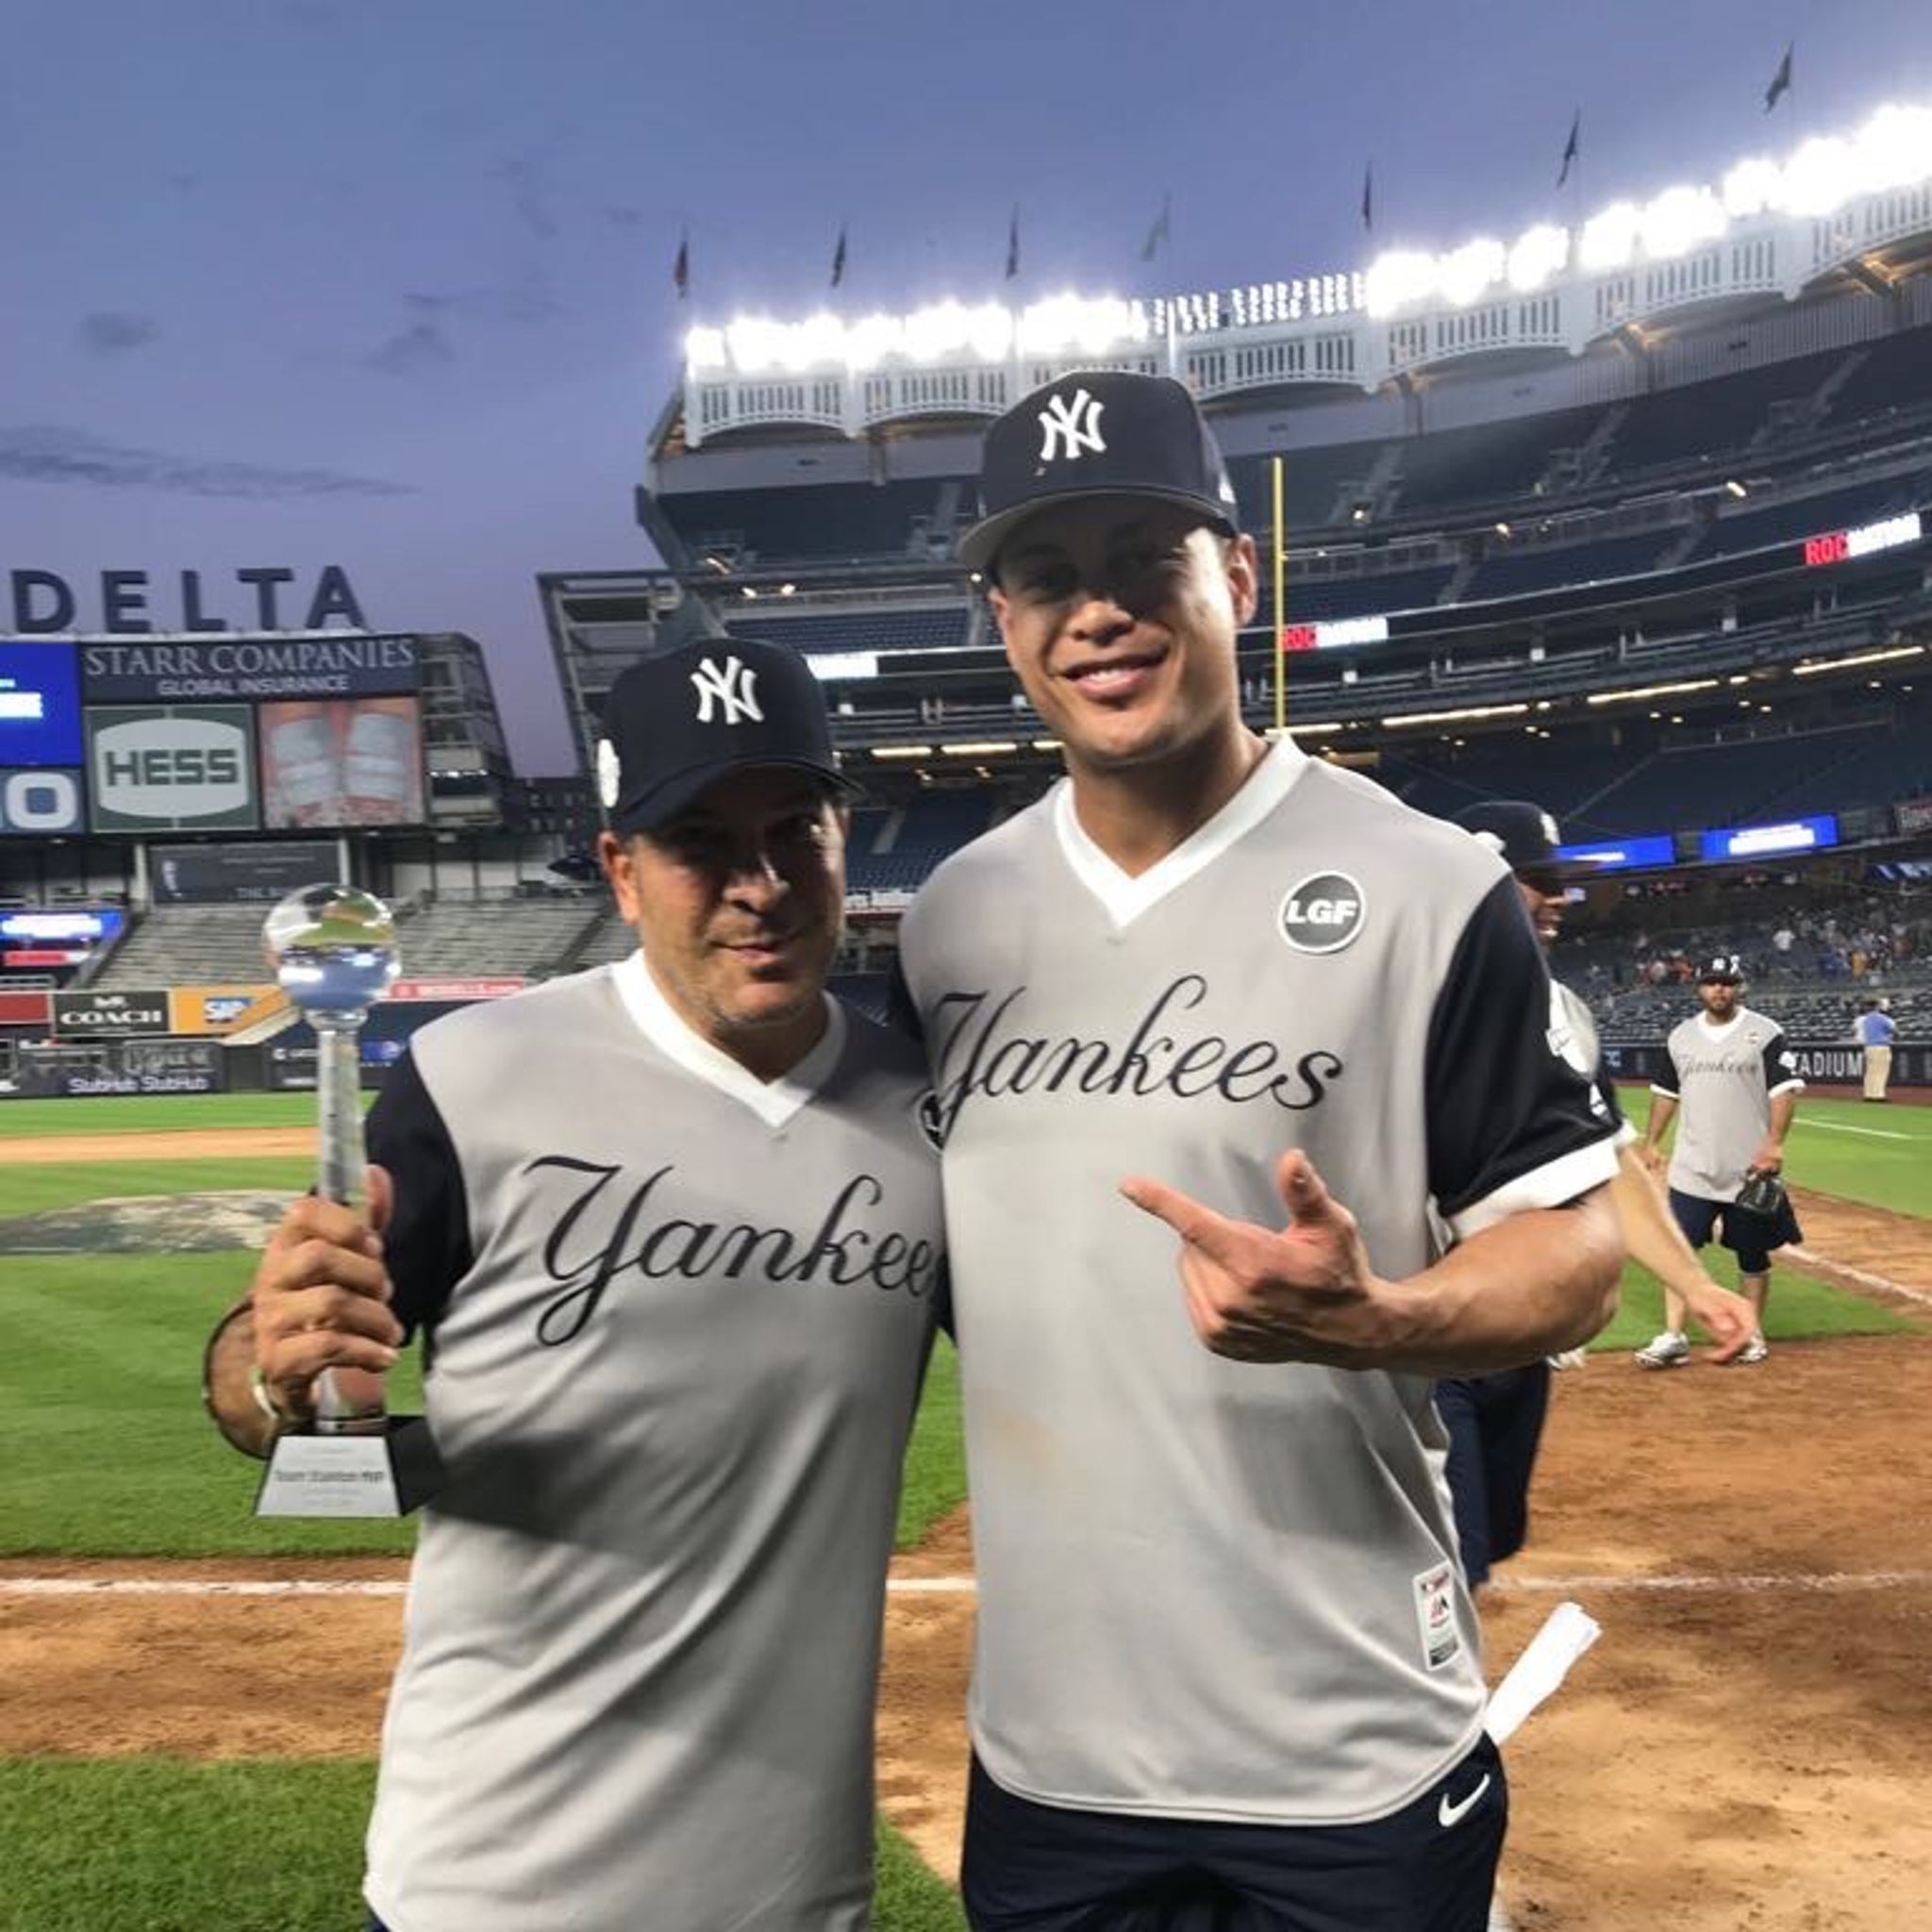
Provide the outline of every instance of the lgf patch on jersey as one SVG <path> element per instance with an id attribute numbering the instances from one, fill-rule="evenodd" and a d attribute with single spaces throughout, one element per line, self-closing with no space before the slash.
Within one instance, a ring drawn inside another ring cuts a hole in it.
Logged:
<path id="1" fill-rule="evenodd" d="M 1439 1670 L 1459 1656 L 1461 1641 L 1456 1622 L 1454 1598 L 1455 1572 L 1452 1565 L 1444 1562 L 1416 1575 L 1413 1585 L 1424 1661 L 1429 1671 Z"/>
<path id="2" fill-rule="evenodd" d="M 1278 922 L 1282 937 L 1295 951 L 1317 956 L 1336 953 L 1347 947 L 1361 932 L 1365 917 L 1365 898 L 1358 882 L 1347 874 L 1325 872 L 1308 875 L 1291 888 L 1281 904 Z"/>

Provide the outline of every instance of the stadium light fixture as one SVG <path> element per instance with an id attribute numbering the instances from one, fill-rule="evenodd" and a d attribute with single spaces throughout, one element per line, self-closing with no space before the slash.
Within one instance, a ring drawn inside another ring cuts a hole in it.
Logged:
<path id="1" fill-rule="evenodd" d="M 1539 225 L 1524 232 L 1507 253 L 1507 275 L 1511 291 L 1518 293 L 1536 292 L 1568 266 L 1572 247 L 1568 231 L 1551 225 Z"/>
<path id="2" fill-rule="evenodd" d="M 1859 653 L 1826 660 L 1809 660 L 1792 666 L 1792 676 L 1808 676 L 1879 663 L 1906 659 L 1924 655 L 1926 648 L 1923 643 L 1892 647 Z"/>
<path id="3" fill-rule="evenodd" d="M 1622 702 L 1644 701 L 1668 695 L 1690 693 L 1718 688 L 1720 680 L 1714 676 L 1709 678 L 1676 681 L 1618 691 L 1597 692 L 1587 694 L 1585 701 L 1587 705 L 1594 707 Z"/>
<path id="4" fill-rule="evenodd" d="M 1748 490 L 1745 484 L 1736 478 L 1726 479 L 1723 489 L 1735 499 L 1743 500 L 1748 496 Z"/>
<path id="5" fill-rule="evenodd" d="M 1856 198 L 1932 182 L 1932 105 L 1887 104 L 1851 133 L 1806 141 L 1782 158 L 1758 154 L 1737 161 L 1716 185 L 1673 185 L 1643 202 L 1622 199 L 1590 216 L 1577 229 L 1539 223 L 1507 244 L 1484 236 L 1445 251 L 1390 250 L 1360 272 L 1248 284 L 1237 290 L 1180 292 L 1145 301 L 1059 294 L 1020 309 L 949 301 L 902 315 L 876 313 L 847 324 L 825 310 L 789 325 L 754 315 L 686 331 L 685 358 L 689 375 L 796 373 L 823 367 L 870 371 L 902 359 L 917 366 L 963 356 L 987 363 L 1006 362 L 1013 354 L 1098 356 L 1152 340 L 1361 313 L 1379 319 L 1423 305 L 1468 306 L 1498 291 L 1533 293 L 1574 266 L 1591 274 L 1615 273 L 1640 259 L 1673 260 L 1720 237 L 1729 224 L 1781 217 L 1796 220 L 1827 217 Z"/>
<path id="6" fill-rule="evenodd" d="M 941 754 L 958 757 L 985 757 L 1016 753 L 1020 748 L 1017 742 L 1008 741 L 980 741 L 942 744 L 940 748 Z"/>
<path id="7" fill-rule="evenodd" d="M 1639 238 L 1645 256 L 1653 259 L 1674 259 L 1724 233 L 1726 219 L 1722 202 L 1710 189 L 1687 187 L 1670 188 L 1646 205 L 1639 221 Z"/>
<path id="8" fill-rule="evenodd" d="M 1591 272 L 1607 272 L 1627 266 L 1635 256 L 1641 223 L 1640 211 L 1635 204 L 1626 200 L 1614 203 L 1585 223 L 1579 239 L 1578 257 L 1581 267 Z"/>
<path id="9" fill-rule="evenodd" d="M 695 326 L 687 331 L 685 341 L 686 362 L 694 374 L 729 367 L 729 363 L 724 332 L 718 327 Z"/>
<path id="10" fill-rule="evenodd" d="M 933 747 L 928 744 L 878 745 L 871 749 L 871 755 L 874 759 L 885 760 L 924 758 L 932 755 Z"/>
<path id="11" fill-rule="evenodd" d="M 1117 297 L 1086 298 L 1067 293 L 1034 303 L 1019 314 L 1015 337 L 1022 354 L 1100 354 L 1129 341 L 1144 340 L 1148 332 L 1143 311 Z"/>
<path id="12" fill-rule="evenodd" d="M 1383 727 L 1391 728 L 1523 715 L 1530 708 L 1525 702 L 1385 716 L 1380 722 Z"/>

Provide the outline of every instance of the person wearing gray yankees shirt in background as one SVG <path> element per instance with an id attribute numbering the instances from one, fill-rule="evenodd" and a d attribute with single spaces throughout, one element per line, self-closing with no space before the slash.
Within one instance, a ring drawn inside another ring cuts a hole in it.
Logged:
<path id="1" fill-rule="evenodd" d="M 1744 976 L 1735 956 L 1721 956 L 1703 965 L 1696 987 L 1701 1011 L 1674 1028 L 1666 1041 L 1667 1072 L 1653 1083 L 1643 1158 L 1667 1179 L 1670 1208 L 1691 1247 L 1702 1248 L 1721 1226 L 1738 1257 L 1740 1288 L 1754 1308 L 1756 1330 L 1733 1365 L 1756 1366 L 1770 1353 L 1761 1327 L 1770 1287 L 1770 1251 L 1753 1231 L 1734 1236 L 1729 1210 L 1749 1173 L 1782 1173 L 1783 1147 L 1804 1083 L 1778 1023 L 1741 1005 Z M 1683 1298 L 1666 1285 L 1666 1327 L 1634 1357 L 1645 1368 L 1670 1370 L 1690 1360 Z M 1674 1122 L 1677 1137 L 1666 1171 L 1664 1146 Z"/>
<path id="2" fill-rule="evenodd" d="M 402 1658 L 389 1704 L 364 1889 L 375 1924 L 395 1932 L 861 1931 L 871 1921 L 874 1685 L 901 1459 L 929 1341 L 941 1263 L 938 1160 L 917 1120 L 926 1080 L 915 1048 L 825 996 L 842 911 L 844 805 L 818 681 L 786 647 L 740 640 L 694 644 L 625 672 L 607 703 L 598 771 L 609 820 L 601 860 L 641 949 L 627 960 L 453 1015 L 420 1031 L 370 1113 L 372 1224 L 321 1200 L 293 1207 L 210 1351 L 209 1401 L 231 1441 L 262 1454 L 275 1427 L 257 1402 L 294 1419 L 313 1411 L 317 1375 L 379 1373 L 411 1331 L 425 1338 L 425 1401 L 448 1478 L 422 1519 Z"/>
<path id="3" fill-rule="evenodd" d="M 941 1132 L 952 1286 L 964 1385 L 979 1609 L 970 1716 L 974 1754 L 961 1888 L 979 1932 L 1478 1932 L 1507 1815 L 1501 1758 L 1486 1738 L 1474 1611 L 1457 1568 L 1433 1378 L 1518 1364 L 1588 1339 L 1611 1312 L 1620 1251 L 1606 1191 L 1617 1159 L 1587 1079 L 1547 1043 L 1548 974 L 1500 858 L 1365 780 L 1251 734 L 1240 716 L 1235 635 L 1257 613 L 1257 563 L 1214 441 L 1187 390 L 1164 377 L 1082 371 L 1037 390 L 991 426 L 981 476 L 985 514 L 958 553 L 990 581 L 990 605 L 1022 689 L 1063 750 L 1066 782 L 940 867 L 903 922 L 901 1008 L 926 1041 Z"/>

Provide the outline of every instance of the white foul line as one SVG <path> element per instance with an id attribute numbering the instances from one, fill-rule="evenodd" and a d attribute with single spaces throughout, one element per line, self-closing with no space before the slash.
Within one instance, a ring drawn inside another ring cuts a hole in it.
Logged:
<path id="1" fill-rule="evenodd" d="M 1932 1570 L 1859 1573 L 1771 1573 L 1757 1574 L 1576 1575 L 1562 1577 L 1493 1577 L 1491 1586 L 1501 1592 L 1547 1593 L 1585 1595 L 1595 1592 L 1729 1592 L 1757 1593 L 1776 1591 L 1806 1591 L 1823 1592 L 1932 1587 Z"/>
<path id="2" fill-rule="evenodd" d="M 1793 1243 L 1778 1251 L 1779 1255 L 1790 1257 L 1799 1267 L 1811 1270 L 1832 1280 L 1882 1294 L 1893 1295 L 1932 1307 L 1932 1292 L 1834 1260 L 1803 1244 Z"/>
<path id="3" fill-rule="evenodd" d="M 1748 1574 L 1572 1575 L 1557 1577 L 1496 1577 L 1493 1585 L 1501 1593 L 1583 1594 L 1593 1592 L 1761 1592 L 1794 1590 L 1823 1592 L 1932 1588 L 1932 1570 L 1902 1570 L 1863 1573 L 1783 1572 Z M 0 1597 L 347 1597 L 395 1598 L 404 1595 L 408 1587 L 402 1580 L 330 1579 L 243 1580 L 167 1578 L 0 1577 Z M 970 1575 L 891 1578 L 887 1587 L 891 1593 L 908 1595 L 972 1595 L 977 1586 Z"/>
<path id="4" fill-rule="evenodd" d="M 1851 1124 L 1800 1117 L 1793 1124 L 1815 1131 L 1840 1132 L 1871 1138 L 1879 1138 L 1899 1141 L 1913 1141 L 1924 1138 L 1911 1133 L 1855 1125 Z"/>
<path id="5" fill-rule="evenodd" d="M 399 1598 L 407 1593 L 404 1580 L 336 1579 L 242 1580 L 175 1578 L 0 1577 L 0 1596 L 71 1597 L 192 1597 L 288 1598 L 340 1597 Z M 891 1592 L 908 1594 L 971 1594 L 975 1589 L 974 1579 L 965 1576 L 891 1578 L 888 1586 Z"/>

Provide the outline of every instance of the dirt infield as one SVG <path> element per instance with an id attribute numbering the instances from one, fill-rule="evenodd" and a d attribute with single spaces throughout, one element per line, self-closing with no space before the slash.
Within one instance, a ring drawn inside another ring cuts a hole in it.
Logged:
<path id="1" fill-rule="evenodd" d="M 0 1165 L 65 1162 L 314 1156 L 318 1144 L 314 1125 L 292 1127 L 174 1129 L 161 1131 L 57 1135 L 0 1140 Z"/>
<path id="2" fill-rule="evenodd" d="M 1932 1714 L 1932 1336 L 1818 1342 L 1777 1350 L 1761 1369 L 1646 1374 L 1620 1359 L 1599 1359 L 1560 1383 L 1539 1483 L 1533 1547 L 1487 1603 L 1492 1670 L 1505 1668 L 1560 1594 L 1574 1595 L 1604 1624 L 1604 1639 L 1510 1748 L 1515 1813 L 1506 1877 L 1521 1923 L 1538 1932 L 1893 1932 L 1916 1921 L 1932 1867 L 1932 1820 L 1922 1800 Z M 0 1751 L 99 1754 L 159 1751 L 212 1756 L 372 1754 L 400 1622 L 396 1596 L 17 1595 L 0 1588 Z M 963 1697 L 972 1615 L 966 1528 L 958 1521 L 895 1570 L 880 1738 L 882 1805 L 939 1871 L 954 1871 L 963 1794 Z M 17 1559 L 0 1564 L 0 1578 L 199 1580 L 308 1577 L 395 1583 L 399 1567 L 371 1562 L 108 1564 Z"/>
<path id="3" fill-rule="evenodd" d="M 1538 1484 L 1532 1544 L 1485 1602 L 1492 1675 L 1501 1674 L 1554 1603 L 1573 1595 L 1604 1624 L 1604 1639 L 1509 1748 L 1514 1813 L 1505 1887 L 1524 1932 L 1894 1932 L 1916 1922 L 1932 1885 L 1932 1817 L 1923 1801 L 1932 1726 L 1932 1226 L 1801 1191 L 1807 1249 L 1827 1274 L 1924 1312 L 1924 1334 L 1779 1346 L 1760 1368 L 1646 1374 L 1618 1357 L 1560 1379 Z M 0 1559 L 0 1752 L 94 1755 L 161 1752 L 210 1757 L 373 1755 L 399 1633 L 401 1566 L 378 1561 L 109 1563 Z M 961 1517 L 895 1566 L 880 1727 L 882 1807 L 938 1871 L 954 1875 L 965 1779 L 963 1702 L 973 1616 L 970 1536 Z M 84 1143 L 0 1144 L 0 1159 L 305 1152 L 313 1137 L 297 1131 L 86 1137 Z M 303 1579 L 347 1587 L 335 1595 L 213 1594 L 204 1588 Z M 127 1585 L 192 1587 L 193 1594 L 134 1594 Z M 20 1589 L 26 1579 L 85 1593 Z"/>

